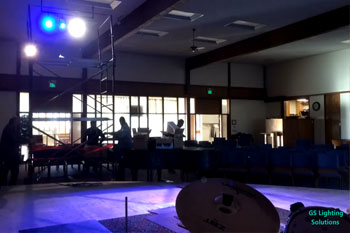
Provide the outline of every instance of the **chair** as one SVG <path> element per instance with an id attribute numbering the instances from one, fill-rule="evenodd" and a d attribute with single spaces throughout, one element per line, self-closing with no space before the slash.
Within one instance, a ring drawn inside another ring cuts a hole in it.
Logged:
<path id="1" fill-rule="evenodd" d="M 306 177 L 306 179 L 310 179 L 314 187 L 315 183 L 313 167 L 313 159 L 312 154 L 308 153 L 303 153 L 297 152 L 292 154 L 292 163 L 293 167 L 292 171 L 295 183 L 298 179 L 296 178 L 302 178 L 303 182 Z"/>
<path id="2" fill-rule="evenodd" d="M 197 147 L 198 145 L 197 141 L 195 140 L 187 140 L 184 142 L 184 146 L 189 147 Z"/>
<path id="3" fill-rule="evenodd" d="M 247 177 L 247 173 L 246 158 L 246 154 L 244 150 L 242 149 L 232 149 L 232 147 L 227 147 L 224 152 L 223 154 L 224 158 L 223 163 L 223 167 L 219 169 L 220 173 L 223 173 L 224 177 L 228 176 L 235 179 L 242 180 L 242 182 L 245 182 Z"/>
<path id="4" fill-rule="evenodd" d="M 266 148 L 261 149 L 260 147 L 259 149 L 248 150 L 247 154 L 248 174 L 248 178 L 249 182 L 254 180 L 255 181 L 259 180 L 260 181 L 266 180 L 267 182 L 269 181 L 268 162 L 268 153 Z"/>
<path id="5" fill-rule="evenodd" d="M 312 147 L 313 142 L 312 141 L 311 139 L 297 139 L 296 142 L 296 148 L 299 149 L 311 149 Z"/>
<path id="6" fill-rule="evenodd" d="M 211 148 L 214 146 L 208 141 L 200 141 L 198 144 L 199 147 L 207 148 Z"/>
<path id="7" fill-rule="evenodd" d="M 337 155 L 339 159 L 339 172 L 341 175 L 342 184 L 349 184 L 349 152 L 345 150 L 335 150 L 334 153 L 337 154 Z"/>
<path id="8" fill-rule="evenodd" d="M 270 183 L 272 183 L 273 179 L 277 181 L 277 177 L 279 178 L 283 178 L 285 177 L 291 181 L 290 183 L 294 184 L 291 167 L 292 168 L 291 152 L 287 149 L 281 148 L 283 149 L 275 149 L 271 151 L 270 156 L 270 163 L 271 167 L 270 178 Z"/>
<path id="9" fill-rule="evenodd" d="M 341 145 L 342 145 L 342 143 L 341 139 L 333 139 L 331 140 L 334 147 L 335 148 Z"/>
<path id="10" fill-rule="evenodd" d="M 329 179 L 334 179 L 339 181 L 339 188 L 341 188 L 341 176 L 339 173 L 339 158 L 337 154 L 333 151 L 331 152 L 321 153 L 317 154 L 317 162 L 318 172 L 317 170 L 318 176 L 316 184 L 318 188 L 320 180 L 325 178 L 328 182 Z"/>
<path id="11" fill-rule="evenodd" d="M 334 145 L 332 144 L 321 144 L 319 145 L 314 145 L 313 148 L 314 149 L 318 150 L 329 151 L 334 149 Z"/>

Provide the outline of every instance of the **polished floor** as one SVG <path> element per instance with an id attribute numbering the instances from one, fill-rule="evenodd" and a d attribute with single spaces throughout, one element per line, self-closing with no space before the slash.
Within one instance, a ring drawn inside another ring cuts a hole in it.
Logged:
<path id="1" fill-rule="evenodd" d="M 166 207 L 174 206 L 177 195 L 181 189 L 182 184 L 151 183 L 137 182 L 94 182 L 90 183 L 83 183 L 84 186 L 79 185 L 75 186 L 70 183 L 23 185 L 3 188 L 0 192 L 0 220 L 1 232 L 17 232 L 20 230 L 93 220 L 101 220 L 122 217 L 125 215 L 125 197 L 128 197 L 128 212 L 130 216 L 149 213 L 148 211 Z M 307 206 L 325 206 L 338 208 L 345 211 L 350 207 L 350 192 L 345 190 L 319 189 L 295 187 L 276 186 L 264 185 L 251 185 L 262 193 L 277 207 L 288 210 L 290 205 L 295 202 L 301 201 Z"/>

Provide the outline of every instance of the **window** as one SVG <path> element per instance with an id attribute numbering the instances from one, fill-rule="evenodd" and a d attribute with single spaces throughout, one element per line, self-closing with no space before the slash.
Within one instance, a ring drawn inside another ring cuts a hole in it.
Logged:
<path id="1" fill-rule="evenodd" d="M 29 93 L 25 92 L 21 92 L 19 98 L 20 102 L 19 107 L 19 112 L 22 113 L 28 113 L 29 111 Z"/>
<path id="2" fill-rule="evenodd" d="M 301 99 L 286 101 L 284 102 L 285 108 L 285 117 L 297 118 L 304 119 L 309 117 L 309 100 L 304 98 L 299 98 Z"/>
<path id="3" fill-rule="evenodd" d="M 151 129 L 152 130 L 150 134 L 150 136 L 155 137 L 161 137 L 162 135 L 161 131 L 163 131 L 163 109 L 162 102 L 163 104 L 162 97 L 149 97 L 149 102 L 148 100 L 149 106 L 149 129 Z"/>
<path id="4" fill-rule="evenodd" d="M 29 117 L 30 105 L 29 93 L 27 92 L 20 92 L 19 95 L 19 116 L 22 117 Z M 24 155 L 24 161 L 26 161 L 29 157 L 28 145 L 21 145 L 21 154 Z"/>
<path id="5" fill-rule="evenodd" d="M 166 131 L 168 122 L 173 122 L 176 124 L 177 124 L 178 118 L 177 111 L 178 113 L 178 105 L 177 98 L 174 98 L 164 97 L 164 131 L 165 129 Z"/>
<path id="6" fill-rule="evenodd" d="M 222 114 L 229 114 L 229 100 L 227 99 L 222 99 Z"/>
<path id="7" fill-rule="evenodd" d="M 82 95 L 80 94 L 73 94 L 72 97 L 73 95 L 72 102 L 73 100 L 72 107 L 72 112 L 77 113 L 81 113 L 82 111 L 82 103 L 83 105 Z"/>
<path id="8" fill-rule="evenodd" d="M 49 135 L 53 137 L 53 138 L 49 137 L 35 129 L 33 129 L 33 135 L 43 135 L 43 144 L 50 146 L 54 146 L 59 144 L 54 138 L 64 143 L 67 144 L 71 143 L 71 122 L 69 118 L 71 118 L 71 113 L 33 113 L 33 120 L 32 125 Z"/>
<path id="9" fill-rule="evenodd" d="M 149 97 L 149 113 L 160 113 L 164 112 L 162 110 L 162 98 L 160 97 Z"/>
<path id="10" fill-rule="evenodd" d="M 193 114 L 195 113 L 195 100 L 196 99 L 192 98 L 190 100 L 190 113 Z"/>
<path id="11" fill-rule="evenodd" d="M 120 129 L 119 118 L 123 116 L 131 129 L 148 128 L 152 130 L 150 136 L 157 137 L 163 136 L 161 132 L 167 127 L 167 123 L 170 121 L 177 123 L 178 119 L 183 119 L 185 123 L 184 127 L 187 127 L 187 107 L 186 98 L 166 97 L 156 97 L 134 96 L 114 96 L 114 130 L 116 131 Z M 87 102 L 87 111 L 88 109 L 87 117 L 100 117 L 112 119 L 113 117 L 112 113 L 113 107 L 113 96 L 107 96 L 92 95 L 88 95 Z M 112 120 L 100 122 L 101 128 L 104 132 L 112 132 L 113 129 Z M 86 126 L 90 127 L 90 121 Z M 184 135 L 187 132 L 185 128 Z"/>

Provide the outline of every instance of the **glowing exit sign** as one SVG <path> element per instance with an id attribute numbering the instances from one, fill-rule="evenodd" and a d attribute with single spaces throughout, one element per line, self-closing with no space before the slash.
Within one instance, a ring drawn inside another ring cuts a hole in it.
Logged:
<path id="1" fill-rule="evenodd" d="M 208 88 L 207 91 L 208 95 L 212 95 L 213 93 L 212 89 L 210 88 Z"/>
<path id="2" fill-rule="evenodd" d="M 56 88 L 56 82 L 54 81 L 50 81 L 49 83 L 49 87 L 52 88 Z"/>

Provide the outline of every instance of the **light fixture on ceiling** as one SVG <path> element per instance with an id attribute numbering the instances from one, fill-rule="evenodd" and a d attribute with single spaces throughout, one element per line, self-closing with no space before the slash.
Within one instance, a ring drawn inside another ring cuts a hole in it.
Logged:
<path id="1" fill-rule="evenodd" d="M 88 5 L 100 8 L 115 10 L 122 2 L 121 1 L 113 0 L 69 0 L 69 2 L 73 2 L 85 5 Z"/>
<path id="2" fill-rule="evenodd" d="M 69 19 L 68 26 L 68 31 L 71 36 L 75 38 L 81 38 L 85 35 L 86 31 L 86 25 L 85 21 L 80 18 L 74 18 L 70 20 Z"/>
<path id="3" fill-rule="evenodd" d="M 195 44 L 195 33 L 196 29 L 194 27 L 192 30 L 192 46 L 190 48 L 193 53 L 199 51 L 199 50 L 203 50 L 206 48 L 204 47 L 197 47 Z"/>
<path id="4" fill-rule="evenodd" d="M 346 40 L 340 42 L 342 43 L 347 44 L 350 44 L 350 39 Z"/>
<path id="5" fill-rule="evenodd" d="M 145 29 L 140 29 L 137 33 L 137 34 L 142 35 L 151 36 L 160 37 L 164 36 L 168 34 L 168 32 L 155 30 Z"/>
<path id="6" fill-rule="evenodd" d="M 304 98 L 301 98 L 296 100 L 299 102 L 308 102 L 308 99 Z"/>
<path id="7" fill-rule="evenodd" d="M 177 10 L 172 10 L 169 12 L 164 17 L 166 18 L 178 20 L 183 20 L 192 22 L 204 16 L 203 14 L 194 13 L 190 12 L 181 11 Z"/>
<path id="8" fill-rule="evenodd" d="M 24 50 L 23 50 L 26 57 L 31 58 L 35 57 L 38 53 L 38 50 L 35 44 L 29 43 L 30 44 L 26 44 L 24 47 Z"/>
<path id="9" fill-rule="evenodd" d="M 266 25 L 258 23 L 252 22 L 241 20 L 236 20 L 236 21 L 229 23 L 223 26 L 228 27 L 239 28 L 248 30 L 252 30 L 254 31 L 262 28 L 266 26 Z"/>
<path id="10" fill-rule="evenodd" d="M 196 36 L 194 40 L 200 42 L 215 44 L 219 44 L 225 42 L 227 41 L 225 39 L 221 39 L 208 37 L 200 36 Z"/>

